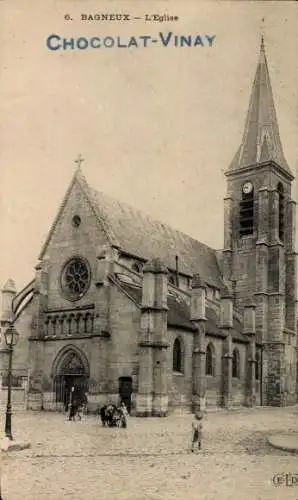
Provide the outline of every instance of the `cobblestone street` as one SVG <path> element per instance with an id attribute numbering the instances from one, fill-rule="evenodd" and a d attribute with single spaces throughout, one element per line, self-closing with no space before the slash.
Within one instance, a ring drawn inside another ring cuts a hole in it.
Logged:
<path id="1" fill-rule="evenodd" d="M 64 414 L 50 413 L 27 413 L 13 416 L 13 437 L 31 441 L 31 449 L 18 452 L 2 453 L 2 500 L 45 500 L 52 499 L 93 500 L 97 499 L 166 500 L 174 499 L 207 500 L 249 499 L 272 500 L 281 498 L 298 500 L 298 487 L 274 486 L 271 479 L 275 474 L 298 472 L 297 456 L 271 448 L 267 443 L 266 435 L 287 431 L 297 431 L 298 407 L 283 409 L 263 409 L 208 413 L 204 423 L 204 433 L 203 450 L 198 454 L 189 454 L 191 415 L 171 416 L 165 419 L 145 419 L 129 418 L 128 429 L 116 429 L 102 428 L 97 418 L 91 414 L 81 422 L 68 422 Z"/>

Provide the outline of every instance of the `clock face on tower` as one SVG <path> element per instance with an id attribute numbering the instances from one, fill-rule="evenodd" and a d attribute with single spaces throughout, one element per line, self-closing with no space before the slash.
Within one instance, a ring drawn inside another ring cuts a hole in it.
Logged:
<path id="1" fill-rule="evenodd" d="M 242 187 L 242 190 L 244 194 L 248 194 L 252 192 L 253 188 L 252 182 L 248 181 L 244 183 Z"/>

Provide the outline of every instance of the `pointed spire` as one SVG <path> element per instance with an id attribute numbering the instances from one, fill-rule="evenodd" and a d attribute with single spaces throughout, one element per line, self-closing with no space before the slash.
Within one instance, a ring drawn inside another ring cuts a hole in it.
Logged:
<path id="1" fill-rule="evenodd" d="M 242 142 L 230 166 L 230 170 L 234 170 L 246 166 L 255 165 L 264 161 L 273 161 L 283 168 L 290 174 L 291 172 L 284 155 L 280 137 L 272 90 L 270 80 L 265 49 L 264 38 L 262 34 L 261 39 L 259 59 L 253 84 Z"/>

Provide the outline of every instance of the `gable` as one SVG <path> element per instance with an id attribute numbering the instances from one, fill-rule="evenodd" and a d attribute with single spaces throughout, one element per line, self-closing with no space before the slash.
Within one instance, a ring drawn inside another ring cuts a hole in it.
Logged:
<path id="1" fill-rule="evenodd" d="M 51 241 L 56 238 L 58 233 L 57 229 L 68 216 L 67 227 L 71 226 L 71 218 L 74 214 L 74 207 L 78 210 L 84 211 L 87 206 L 97 221 L 98 225 L 105 234 L 107 243 L 120 249 L 123 254 L 130 255 L 146 261 L 156 257 L 161 259 L 169 269 L 174 270 L 176 265 L 176 257 L 178 255 L 179 273 L 190 277 L 198 273 L 205 282 L 218 289 L 225 288 L 223 278 L 219 267 L 215 250 L 187 235 L 161 222 L 155 220 L 143 212 L 110 197 L 89 187 L 79 169 L 75 174 L 41 253 L 40 259 L 43 257 Z M 68 217 L 69 205 L 72 209 L 71 216 Z"/>
<path id="2" fill-rule="evenodd" d="M 96 275 L 97 256 L 99 252 L 100 248 L 107 246 L 109 242 L 108 237 L 97 216 L 89 200 L 79 182 L 76 179 L 72 184 L 66 198 L 52 227 L 46 244 L 42 252 L 47 255 L 48 263 L 48 308 L 52 309 L 64 307 L 69 307 L 70 302 L 61 294 L 60 277 L 64 266 L 68 261 L 74 257 L 80 257 L 87 261 L 90 269 L 91 277 L 91 284 L 87 292 L 76 304 L 80 306 L 93 302 L 94 298 L 94 289 L 92 277 Z M 75 224 L 74 217 L 78 218 L 79 223 Z"/>
<path id="3" fill-rule="evenodd" d="M 72 246 L 74 250 L 90 245 L 107 244 L 108 239 L 95 214 L 93 208 L 85 194 L 82 190 L 78 182 L 74 183 L 57 221 L 48 243 L 47 254 L 52 246 L 67 244 L 67 246 Z"/>
<path id="4" fill-rule="evenodd" d="M 65 195 L 50 229 L 48 235 L 40 253 L 39 258 L 41 261 L 48 249 L 50 243 L 57 235 L 57 228 L 62 225 L 63 220 L 67 219 L 68 227 L 69 229 L 74 215 L 79 215 L 82 220 L 81 213 L 88 224 L 84 226 L 87 232 L 91 221 L 97 221 L 97 228 L 103 233 L 105 233 L 105 241 L 117 246 L 117 243 L 108 228 L 103 219 L 101 219 L 92 200 L 89 195 L 89 190 L 87 184 L 79 169 L 77 170 L 74 175 L 69 187 Z"/>

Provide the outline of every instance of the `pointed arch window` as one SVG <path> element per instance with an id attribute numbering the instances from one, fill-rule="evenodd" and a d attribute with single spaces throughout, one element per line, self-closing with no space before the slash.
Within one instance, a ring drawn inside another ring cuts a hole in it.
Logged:
<path id="1" fill-rule="evenodd" d="M 284 215 L 285 209 L 284 190 L 283 185 L 279 182 L 277 186 L 278 196 L 279 224 L 279 237 L 282 242 L 284 239 Z"/>
<path id="2" fill-rule="evenodd" d="M 215 350 L 213 345 L 210 341 L 210 343 L 208 343 L 206 350 L 206 367 L 205 372 L 206 370 L 206 375 L 213 376 L 215 375 Z"/>
<path id="3" fill-rule="evenodd" d="M 255 379 L 258 380 L 260 379 L 260 353 L 257 349 L 255 357 Z"/>
<path id="4" fill-rule="evenodd" d="M 240 356 L 239 351 L 236 347 L 233 351 L 232 356 L 232 377 L 235 378 L 240 378 Z"/>
<path id="5" fill-rule="evenodd" d="M 249 181 L 243 185 L 242 190 L 242 198 L 240 202 L 240 215 L 239 213 L 240 221 L 240 237 L 254 234 L 253 233 L 254 225 L 254 190 L 253 186 Z"/>
<path id="6" fill-rule="evenodd" d="M 65 355 L 65 356 L 61 364 L 60 369 L 60 373 L 69 375 L 70 374 L 85 374 L 85 368 L 82 361 L 76 352 L 70 351 Z"/>
<path id="7" fill-rule="evenodd" d="M 182 373 L 183 371 L 183 348 L 182 343 L 180 339 L 176 338 L 174 342 L 173 349 L 173 371 Z"/>

